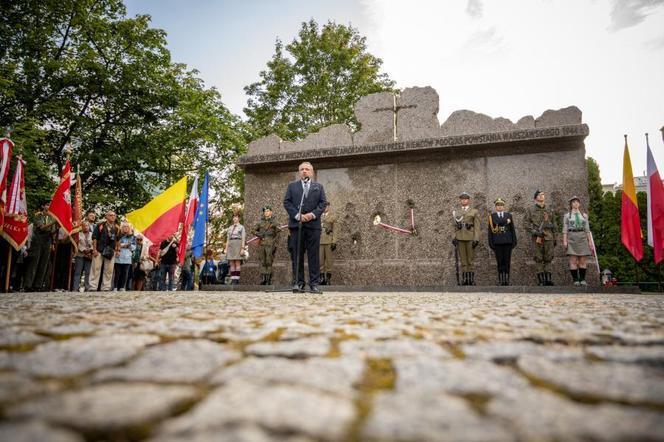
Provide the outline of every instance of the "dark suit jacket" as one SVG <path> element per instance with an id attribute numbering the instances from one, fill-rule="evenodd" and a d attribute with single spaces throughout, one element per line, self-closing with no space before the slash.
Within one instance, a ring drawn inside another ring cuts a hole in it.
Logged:
<path id="1" fill-rule="evenodd" d="M 321 230 L 321 223 L 320 219 L 325 207 L 326 198 L 323 186 L 319 183 L 311 181 L 308 194 L 303 203 L 302 214 L 312 213 L 317 217 L 313 220 L 302 224 L 303 229 L 308 229 Z M 289 220 L 288 224 L 289 228 L 298 228 L 298 222 L 295 218 L 298 212 L 299 205 L 302 197 L 303 191 L 301 179 L 290 183 L 287 188 L 284 200 L 284 207 L 289 215 Z"/>

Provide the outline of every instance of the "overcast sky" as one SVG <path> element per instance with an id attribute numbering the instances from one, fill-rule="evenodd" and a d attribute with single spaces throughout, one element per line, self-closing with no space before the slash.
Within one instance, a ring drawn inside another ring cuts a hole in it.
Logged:
<path id="1" fill-rule="evenodd" d="M 197 69 L 207 85 L 217 87 L 230 110 L 240 116 L 246 103 L 243 87 L 255 81 L 273 53 L 276 37 L 288 43 L 295 37 L 303 21 L 314 18 L 321 24 L 329 20 L 354 26 L 366 37 L 369 51 L 383 60 L 383 70 L 401 87 L 432 85 L 440 95 L 439 119 L 441 123 L 455 110 L 466 109 L 516 121 L 524 115 L 538 116 L 546 110 L 575 105 L 582 109 L 584 122 L 590 126 L 590 135 L 586 140 L 586 153 L 599 161 L 603 183 L 621 182 L 623 134 L 627 132 L 635 175 L 641 175 L 646 166 L 644 133 L 648 132 L 660 174 L 664 175 L 664 146 L 660 129 L 664 124 L 664 0 L 332 0 L 328 1 L 286 0 L 125 0 L 130 14 L 150 14 L 154 26 L 165 30 L 173 59 Z"/>

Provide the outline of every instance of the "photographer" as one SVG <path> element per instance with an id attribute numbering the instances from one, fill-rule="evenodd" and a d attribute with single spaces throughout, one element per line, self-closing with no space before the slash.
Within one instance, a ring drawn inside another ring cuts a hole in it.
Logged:
<path id="1" fill-rule="evenodd" d="M 164 290 L 173 291 L 175 288 L 175 273 L 177 265 L 177 257 L 178 243 L 174 234 L 169 240 L 165 240 L 161 242 L 159 254 L 161 258 L 160 263 L 160 273 L 159 275 L 160 279 L 159 290 L 164 291 Z M 168 275 L 168 285 L 166 289 L 166 278 Z"/>

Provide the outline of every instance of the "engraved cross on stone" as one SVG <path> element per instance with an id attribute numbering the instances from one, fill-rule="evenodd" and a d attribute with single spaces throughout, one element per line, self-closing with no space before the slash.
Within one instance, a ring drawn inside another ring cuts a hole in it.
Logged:
<path id="1" fill-rule="evenodd" d="M 393 139 L 395 142 L 398 141 L 397 127 L 397 123 L 398 111 L 402 109 L 408 109 L 417 107 L 417 105 L 406 105 L 398 106 L 396 101 L 398 96 L 393 95 L 393 106 L 391 107 L 378 108 L 373 111 L 374 112 L 389 111 L 393 112 Z"/>

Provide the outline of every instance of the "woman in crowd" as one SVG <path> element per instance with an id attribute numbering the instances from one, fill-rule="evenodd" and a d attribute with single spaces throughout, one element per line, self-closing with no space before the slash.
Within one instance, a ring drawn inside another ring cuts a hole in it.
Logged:
<path id="1" fill-rule="evenodd" d="M 142 259 L 145 255 L 145 251 L 143 245 L 143 238 L 140 234 L 136 236 L 136 247 L 132 255 L 132 267 L 130 271 L 133 275 L 133 290 L 141 291 L 145 282 L 146 273 L 142 265 Z"/>
<path id="2" fill-rule="evenodd" d="M 585 279 L 587 266 L 587 257 L 591 255 L 591 250 L 590 246 L 591 242 L 588 215 L 582 212 L 580 208 L 581 204 L 580 200 L 576 195 L 569 199 L 569 212 L 565 213 L 563 219 L 563 244 L 567 249 L 567 254 L 569 258 L 569 266 L 575 286 L 586 286 L 587 284 Z"/>
<path id="3" fill-rule="evenodd" d="M 200 285 L 203 286 L 204 285 L 215 284 L 217 283 L 216 276 L 216 271 L 217 267 L 213 258 L 213 251 L 209 249 L 206 253 L 206 257 L 202 265 L 200 276 Z"/>
<path id="4" fill-rule="evenodd" d="M 233 225 L 228 229 L 226 245 L 224 253 L 229 262 L 229 266 L 231 278 L 231 285 L 235 285 L 239 284 L 241 270 L 242 254 L 246 244 L 246 235 L 244 226 L 239 223 L 239 215 L 235 214 L 233 217 Z"/>
<path id="5" fill-rule="evenodd" d="M 114 268 L 115 274 L 114 291 L 125 291 L 127 282 L 128 275 L 132 262 L 132 257 L 133 253 L 136 248 L 136 241 L 132 231 L 128 223 L 122 222 L 120 230 L 119 245 L 119 249 L 116 253 Z"/>

